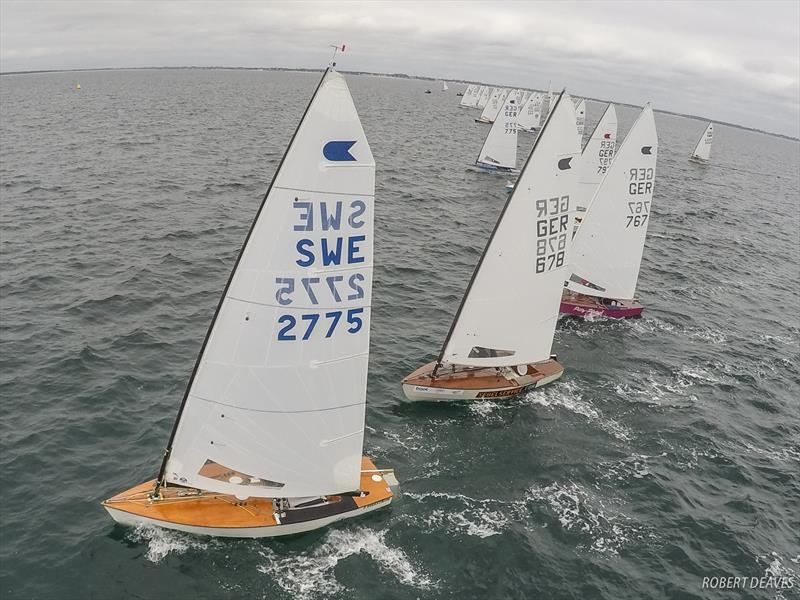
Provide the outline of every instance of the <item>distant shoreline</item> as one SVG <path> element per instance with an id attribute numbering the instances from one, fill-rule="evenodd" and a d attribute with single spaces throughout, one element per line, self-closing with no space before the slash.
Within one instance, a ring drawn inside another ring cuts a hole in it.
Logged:
<path id="1" fill-rule="evenodd" d="M 313 68 L 264 67 L 233 67 L 211 66 L 163 66 L 161 67 L 120 67 L 65 69 L 50 69 L 23 71 L 0 72 L 0 76 L 56 73 L 107 71 L 148 70 L 232 70 L 255 71 L 306 72 L 321 72 L 325 69 Z M 653 109 L 654 112 L 714 123 L 748 131 L 799 142 L 800 138 L 733 123 L 716 120 L 700 116 L 660 109 Z M 495 84 L 483 82 L 457 79 L 431 77 L 401 73 L 389 73 L 343 70 L 339 72 L 348 74 L 391 77 L 405 79 L 413 79 L 425 81 L 436 81 L 443 80 L 453 83 L 486 85 L 496 87 L 508 87 L 503 84 Z M 584 96 L 580 96 L 588 100 L 604 103 L 609 103 L 636 108 L 642 108 L 639 106 L 617 101 L 612 101 Z"/>

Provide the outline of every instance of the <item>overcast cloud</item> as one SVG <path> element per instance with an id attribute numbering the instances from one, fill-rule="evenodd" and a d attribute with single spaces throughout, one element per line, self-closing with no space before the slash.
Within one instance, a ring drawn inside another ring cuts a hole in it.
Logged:
<path id="1" fill-rule="evenodd" d="M 365 70 L 475 80 L 538 88 L 567 86 L 572 94 L 637 104 L 652 101 L 655 108 L 693 114 L 795 136 L 800 135 L 800 2 L 531 2 L 323 2 L 61 1 L 0 0 L 0 71 L 118 67 L 167 66 L 324 67 L 329 57 L 328 43 L 346 42 L 349 48 L 338 64 L 344 70 Z"/>

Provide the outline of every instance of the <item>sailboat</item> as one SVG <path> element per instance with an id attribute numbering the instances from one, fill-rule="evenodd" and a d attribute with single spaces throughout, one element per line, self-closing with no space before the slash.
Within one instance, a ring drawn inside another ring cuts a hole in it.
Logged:
<path id="1" fill-rule="evenodd" d="M 700 138 L 692 154 L 690 155 L 689 160 L 700 163 L 706 163 L 710 161 L 711 146 L 713 139 L 713 132 L 714 128 L 713 123 L 709 123 Z"/>
<path id="2" fill-rule="evenodd" d="M 648 103 L 642 111 L 623 142 L 595 193 L 580 227 L 574 237 L 569 277 L 562 298 L 561 313 L 579 316 L 600 315 L 616 318 L 637 317 L 644 307 L 634 298 L 650 215 L 655 177 L 658 140 L 652 109 Z"/>
<path id="3" fill-rule="evenodd" d="M 490 97 L 494 92 L 495 88 L 491 88 L 487 86 L 483 86 L 479 95 L 478 101 L 476 104 L 476 108 L 483 110 L 488 102 Z"/>
<path id="4" fill-rule="evenodd" d="M 580 158 L 578 172 L 578 185 L 576 194 L 575 207 L 578 212 L 585 212 L 603 177 L 612 163 L 616 146 L 617 128 L 617 117 L 615 108 L 613 104 L 609 104 L 584 147 Z"/>
<path id="5" fill-rule="evenodd" d="M 405 395 L 412 400 L 450 401 L 513 396 L 554 381 L 562 375 L 564 369 L 551 354 L 560 298 L 569 258 L 572 224 L 571 198 L 574 192 L 575 176 L 572 164 L 580 152 L 573 105 L 566 93 L 562 95 L 538 137 L 521 173 L 517 187 L 508 198 L 471 279 L 437 359 L 411 373 L 402 382 Z"/>
<path id="6" fill-rule="evenodd" d="M 232 537 L 265 537 L 301 533 L 378 509 L 391 503 L 393 476 L 362 456 L 369 343 L 373 242 L 375 163 L 344 77 L 333 70 L 334 62 L 325 72 L 293 136 L 250 229 L 213 318 L 189 382 L 157 478 L 135 486 L 102 502 L 113 519 L 122 525 L 152 525 L 198 534 Z"/>
<path id="7" fill-rule="evenodd" d="M 477 97 L 478 85 L 469 85 L 464 93 L 459 105 L 462 108 L 469 108 L 474 107 L 477 101 Z"/>
<path id="8" fill-rule="evenodd" d="M 480 116 L 475 120 L 476 122 L 489 124 L 493 123 L 504 104 L 507 98 L 510 94 L 509 90 L 501 88 L 496 88 L 483 110 Z"/>
<path id="9" fill-rule="evenodd" d="M 541 122 L 543 95 L 536 93 L 532 93 L 520 110 L 518 121 L 518 128 L 527 132 L 531 132 L 540 127 Z"/>
<path id="10" fill-rule="evenodd" d="M 472 167 L 486 172 L 511 174 L 520 172 L 516 169 L 517 147 L 517 114 L 518 108 L 515 94 L 509 92 L 488 133 L 477 159 Z"/>
<path id="11" fill-rule="evenodd" d="M 449 88 L 448 87 L 446 81 L 442 81 L 442 91 L 448 91 Z"/>
<path id="12" fill-rule="evenodd" d="M 576 106 L 576 123 L 578 134 L 582 142 L 585 127 L 586 109 L 586 103 L 584 99 L 581 99 Z"/>

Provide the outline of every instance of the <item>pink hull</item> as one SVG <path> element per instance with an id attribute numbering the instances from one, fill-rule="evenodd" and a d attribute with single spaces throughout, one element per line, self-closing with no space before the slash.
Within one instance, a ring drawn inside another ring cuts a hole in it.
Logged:
<path id="1" fill-rule="evenodd" d="M 630 318 L 640 316 L 643 310 L 642 306 L 637 304 L 629 305 L 607 306 L 598 303 L 575 302 L 568 300 L 562 300 L 560 307 L 560 313 L 582 317 L 591 316 L 602 316 L 612 318 Z"/>

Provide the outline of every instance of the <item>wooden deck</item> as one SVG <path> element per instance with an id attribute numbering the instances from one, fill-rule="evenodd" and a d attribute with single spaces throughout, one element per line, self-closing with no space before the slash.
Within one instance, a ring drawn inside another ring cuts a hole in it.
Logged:
<path id="1" fill-rule="evenodd" d="M 476 367 L 456 366 L 454 371 L 451 366 L 444 366 L 439 369 L 435 379 L 433 373 L 436 361 L 429 363 L 419 368 L 406 377 L 402 383 L 406 384 L 449 389 L 456 389 L 473 390 L 523 387 L 533 384 L 539 380 L 559 372 L 563 370 L 563 366 L 553 359 L 542 362 L 528 365 L 526 375 L 518 375 L 508 378 L 493 367 Z"/>
<path id="2" fill-rule="evenodd" d="M 162 487 L 162 499 L 152 500 L 148 497 L 155 485 L 154 479 L 134 487 L 107 500 L 102 504 L 118 510 L 161 521 L 198 527 L 221 528 L 252 528 L 278 525 L 273 515 L 274 511 L 273 501 L 269 498 L 251 498 L 241 501 L 230 495 L 211 493 L 183 487 Z M 360 508 L 393 497 L 384 478 L 373 479 L 376 467 L 368 457 L 362 457 L 360 491 L 369 493 L 363 497 L 353 497 L 356 507 Z M 334 502 L 341 497 L 329 496 L 328 500 Z"/>

